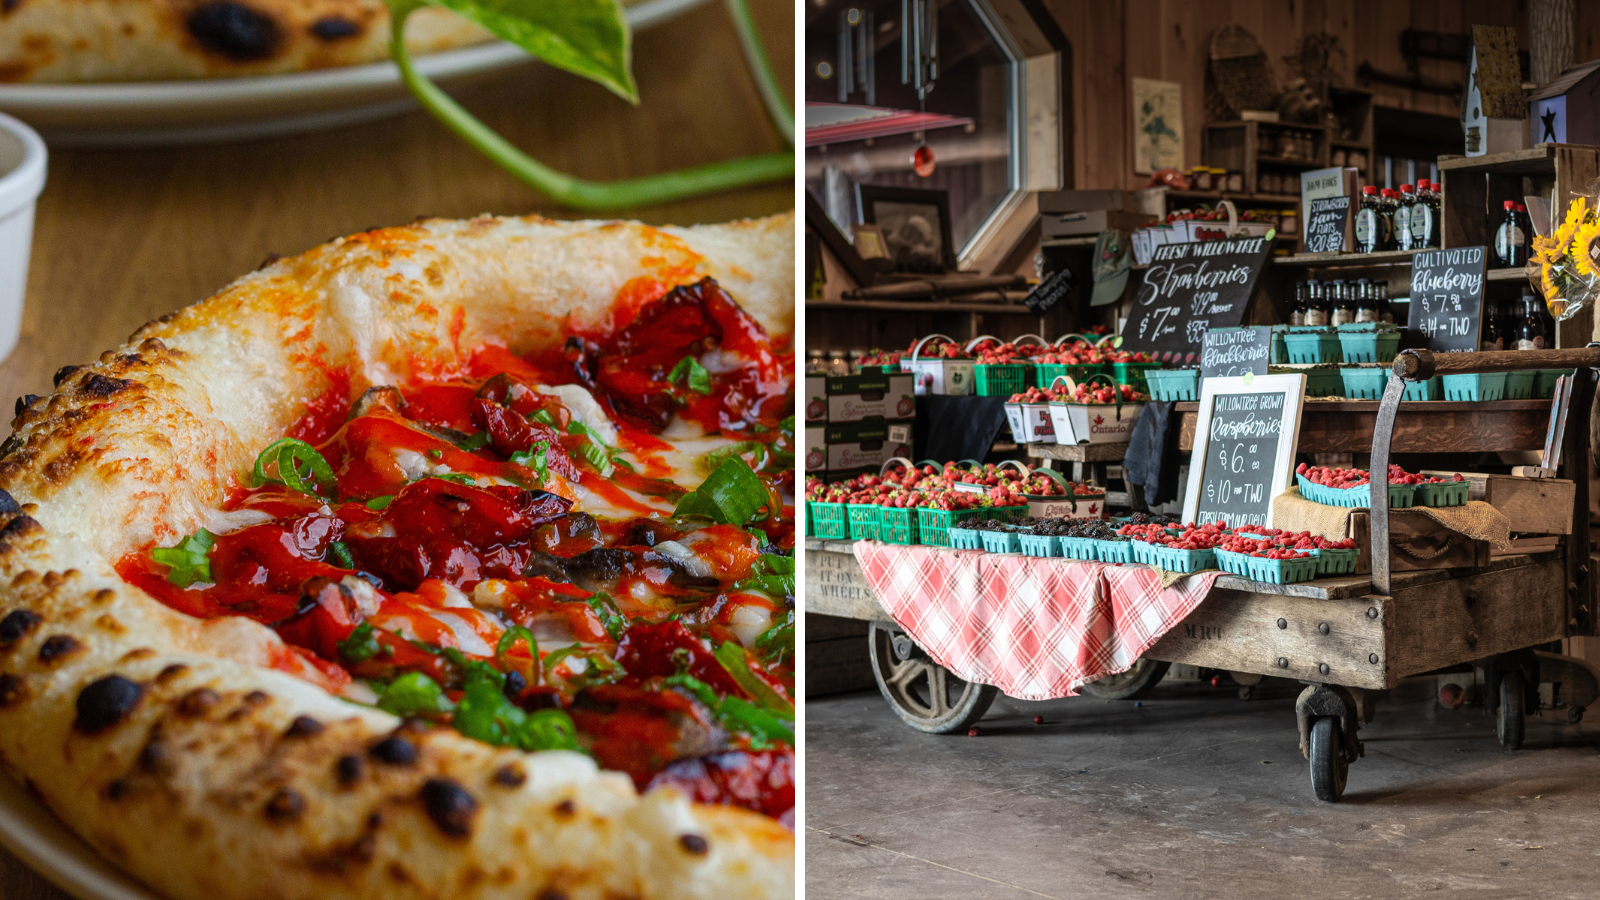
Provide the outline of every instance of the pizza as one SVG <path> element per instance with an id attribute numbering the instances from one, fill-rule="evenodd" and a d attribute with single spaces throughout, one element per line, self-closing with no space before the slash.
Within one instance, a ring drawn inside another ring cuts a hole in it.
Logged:
<path id="1" fill-rule="evenodd" d="M 794 895 L 793 215 L 691 228 L 526 219 L 427 220 L 349 237 L 267 265 L 204 301 L 150 323 L 93 363 L 60 369 L 53 394 L 19 398 L 13 434 L 0 449 L 0 763 L 79 835 L 117 865 L 173 900 L 252 898 L 474 898 L 773 897 Z"/>

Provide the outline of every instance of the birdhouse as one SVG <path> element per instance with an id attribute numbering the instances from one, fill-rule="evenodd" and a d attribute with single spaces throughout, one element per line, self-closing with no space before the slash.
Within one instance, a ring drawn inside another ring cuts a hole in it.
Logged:
<path id="1" fill-rule="evenodd" d="M 1600 59 L 1569 68 L 1533 94 L 1528 103 L 1532 143 L 1555 143 L 1600 144 Z"/>
<path id="2" fill-rule="evenodd" d="M 1512 151 L 1523 148 L 1523 119 L 1527 112 L 1523 102 L 1515 28 L 1474 25 L 1472 51 L 1463 98 L 1461 119 L 1465 136 L 1465 156 L 1475 156 Z"/>

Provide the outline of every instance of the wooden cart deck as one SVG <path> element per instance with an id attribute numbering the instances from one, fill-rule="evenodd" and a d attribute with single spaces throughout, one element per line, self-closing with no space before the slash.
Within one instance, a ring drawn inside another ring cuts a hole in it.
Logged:
<path id="1" fill-rule="evenodd" d="M 1203 603 L 1144 654 L 1157 660 L 1372 689 L 1390 688 L 1407 676 L 1564 637 L 1564 557 L 1558 552 L 1496 556 L 1487 567 L 1395 572 L 1391 596 L 1374 595 L 1370 576 L 1329 577 L 1299 584 L 1275 585 L 1222 574 Z M 859 571 L 850 541 L 806 540 L 805 611 L 869 621 L 891 621 Z"/>

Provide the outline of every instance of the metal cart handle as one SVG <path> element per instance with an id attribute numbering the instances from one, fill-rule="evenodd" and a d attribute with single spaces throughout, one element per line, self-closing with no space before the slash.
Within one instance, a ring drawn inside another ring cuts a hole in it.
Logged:
<path id="1" fill-rule="evenodd" d="M 1375 425 L 1370 464 L 1370 520 L 1373 591 L 1380 595 L 1392 595 L 1392 581 L 1388 473 L 1394 424 L 1407 381 L 1423 381 L 1436 375 L 1486 373 L 1535 369 L 1576 369 L 1563 437 L 1562 475 L 1574 482 L 1573 524 L 1566 546 L 1568 634 L 1595 634 L 1595 611 L 1590 599 L 1588 492 L 1590 459 L 1589 422 L 1600 359 L 1600 343 L 1580 349 L 1438 353 L 1414 348 L 1399 352 L 1392 365 L 1392 372 L 1381 401 Z M 1552 416 L 1560 415 L 1559 396 L 1552 406 Z"/>

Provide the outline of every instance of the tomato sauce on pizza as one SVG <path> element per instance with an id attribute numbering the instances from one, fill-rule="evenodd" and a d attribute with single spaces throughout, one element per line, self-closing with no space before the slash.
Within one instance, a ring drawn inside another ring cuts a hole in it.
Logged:
<path id="1" fill-rule="evenodd" d="M 630 285 L 618 298 L 606 328 L 568 331 L 561 344 L 525 357 L 493 343 L 476 348 L 451 369 L 350 396 L 348 373 L 334 373 L 334 387 L 259 457 L 217 518 L 227 526 L 200 530 L 171 547 L 147 547 L 118 561 L 120 575 L 175 609 L 200 618 L 243 616 L 271 627 L 285 644 L 280 667 L 347 697 L 407 717 L 433 720 L 495 745 L 580 751 L 645 788 L 673 784 L 697 801 L 748 807 L 791 824 L 794 799 L 793 356 L 711 279 L 676 287 Z"/>

